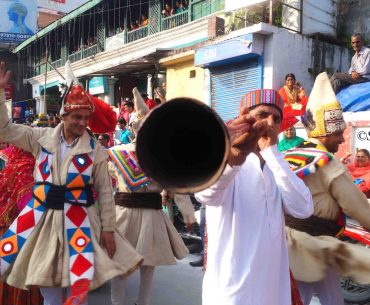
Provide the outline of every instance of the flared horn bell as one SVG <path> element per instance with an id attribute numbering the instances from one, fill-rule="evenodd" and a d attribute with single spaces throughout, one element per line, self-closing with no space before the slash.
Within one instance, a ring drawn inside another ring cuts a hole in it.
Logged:
<path id="1" fill-rule="evenodd" d="M 197 100 L 189 98 L 175 98 L 153 109 L 144 120 L 138 132 L 137 138 L 136 151 L 139 163 L 146 175 L 158 183 L 165 189 L 178 193 L 195 193 L 208 187 L 217 181 L 226 166 L 230 144 L 228 132 L 224 123 L 216 113 L 211 108 Z"/>

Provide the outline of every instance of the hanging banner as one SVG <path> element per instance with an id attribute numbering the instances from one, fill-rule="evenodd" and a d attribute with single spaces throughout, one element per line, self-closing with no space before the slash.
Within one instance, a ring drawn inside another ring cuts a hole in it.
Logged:
<path id="1" fill-rule="evenodd" d="M 37 0 L 0 0 L 0 42 L 5 43 L 19 43 L 27 39 L 37 32 L 37 20 L 38 16 L 37 7 Z"/>
<path id="2" fill-rule="evenodd" d="M 267 2 L 267 0 L 225 0 L 225 11 L 231 11 L 246 7 L 260 3 Z"/>

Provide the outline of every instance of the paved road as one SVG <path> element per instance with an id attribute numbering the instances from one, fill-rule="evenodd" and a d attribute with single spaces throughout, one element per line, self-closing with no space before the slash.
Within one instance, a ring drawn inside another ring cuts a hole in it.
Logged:
<path id="1" fill-rule="evenodd" d="M 154 275 L 154 282 L 152 296 L 150 305 L 201 305 L 201 286 L 203 274 L 201 267 L 191 267 L 188 262 L 199 259 L 194 255 L 190 255 L 182 261 L 178 261 L 178 264 L 173 266 L 163 266 L 156 268 Z M 94 305 L 110 305 L 110 288 L 108 284 L 91 293 L 89 297 L 89 304 Z M 137 294 L 139 278 L 138 272 L 135 272 L 128 280 L 126 289 L 127 297 L 127 301 L 125 305 L 134 305 L 135 298 Z"/>
<path id="2" fill-rule="evenodd" d="M 189 262 L 198 259 L 198 257 L 194 255 L 190 255 L 182 261 L 178 261 L 177 265 L 171 266 L 164 266 L 156 268 L 154 278 L 154 283 L 151 301 L 150 305 L 201 305 L 201 293 L 203 273 L 201 268 L 190 267 Z M 110 305 L 110 286 L 107 284 L 90 294 L 89 299 L 89 305 Z M 135 298 L 137 294 L 137 290 L 139 279 L 139 274 L 137 272 L 128 279 L 126 290 L 127 296 L 127 301 L 125 305 L 134 305 Z M 319 301 L 315 298 L 310 305 L 321 305 Z"/>

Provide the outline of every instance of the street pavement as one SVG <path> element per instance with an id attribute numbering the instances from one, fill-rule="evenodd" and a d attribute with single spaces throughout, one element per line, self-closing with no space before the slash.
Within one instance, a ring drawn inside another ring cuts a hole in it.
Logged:
<path id="1" fill-rule="evenodd" d="M 188 262 L 196 260 L 200 257 L 198 256 L 190 254 L 187 258 L 177 262 L 177 264 L 172 266 L 162 266 L 155 269 L 152 295 L 150 305 L 201 305 L 201 296 L 203 272 L 201 267 L 191 267 Z M 102 287 L 89 294 L 89 305 L 110 305 L 110 287 L 108 283 Z M 136 272 L 127 279 L 126 295 L 127 295 L 126 305 L 134 305 L 136 295 L 137 295 L 139 279 L 139 272 Z M 321 305 L 317 299 L 314 299 L 310 305 Z"/>
<path id="2" fill-rule="evenodd" d="M 190 254 L 187 258 L 177 262 L 177 264 L 172 266 L 160 266 L 155 269 L 154 275 L 152 295 L 150 305 L 201 305 L 201 295 L 203 272 L 201 267 L 191 267 L 188 262 L 196 260 L 200 257 L 198 256 Z M 110 286 L 108 284 L 89 294 L 89 305 L 110 305 Z M 135 299 L 137 295 L 139 280 L 139 272 L 136 272 L 127 279 L 126 293 L 127 297 L 126 305 L 134 305 Z"/>

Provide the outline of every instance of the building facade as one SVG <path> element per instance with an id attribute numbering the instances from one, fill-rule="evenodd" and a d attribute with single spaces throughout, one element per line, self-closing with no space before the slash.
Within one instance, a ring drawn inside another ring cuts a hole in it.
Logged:
<path id="1" fill-rule="evenodd" d="M 308 15 L 315 14 L 314 7 L 308 5 L 308 1 L 254 1 L 254 5 L 247 5 L 248 1 L 238 1 L 242 4 L 229 11 L 230 0 L 191 0 L 186 7 L 169 16 L 163 14 L 166 3 L 171 5 L 171 1 L 153 0 L 130 7 L 128 0 L 112 1 L 92 0 L 48 26 L 16 48 L 19 61 L 19 75 L 32 85 L 32 97 L 38 99 L 38 112 L 47 112 L 48 105 L 58 99 L 59 92 L 57 87 L 60 77 L 56 70 L 63 75 L 65 62 L 70 59 L 75 74 L 86 87 L 112 105 L 118 105 L 120 100 L 131 97 L 132 87 L 136 87 L 152 96 L 156 87 L 166 82 L 167 99 L 185 95 L 198 99 L 212 106 L 226 120 L 236 115 L 241 96 L 249 90 L 260 88 L 280 88 L 284 83 L 284 75 L 293 72 L 309 93 L 315 77 L 321 71 L 333 72 L 347 70 L 350 61 L 348 49 L 326 41 L 315 32 L 327 33 L 327 37 L 333 37 L 336 19 L 331 17 L 320 29 L 319 22 L 301 15 L 306 6 Z M 333 1 L 325 0 L 318 10 L 335 11 Z"/>

